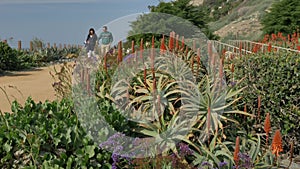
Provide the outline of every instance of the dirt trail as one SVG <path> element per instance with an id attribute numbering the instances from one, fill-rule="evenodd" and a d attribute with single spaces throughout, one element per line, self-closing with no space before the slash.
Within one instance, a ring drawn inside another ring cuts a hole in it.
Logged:
<path id="1" fill-rule="evenodd" d="M 54 80 L 49 73 L 50 71 L 53 72 L 55 66 L 49 66 L 47 67 L 43 67 L 28 71 L 16 72 L 10 72 L 4 75 L 0 76 L 0 110 L 3 112 L 11 112 L 10 104 L 9 99 L 10 101 L 17 100 L 22 106 L 30 95 L 36 102 L 48 100 L 52 101 L 56 99 L 55 92 L 52 86 Z M 5 90 L 5 92 L 2 91 L 1 88 Z M 55 65 L 56 67 L 59 65 Z M 8 100 L 7 98 L 8 95 Z"/>

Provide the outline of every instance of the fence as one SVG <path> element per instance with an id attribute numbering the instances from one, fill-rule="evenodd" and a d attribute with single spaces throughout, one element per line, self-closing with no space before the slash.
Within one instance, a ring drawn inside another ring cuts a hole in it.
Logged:
<path id="1" fill-rule="evenodd" d="M 36 44 L 32 41 L 30 41 L 29 44 L 29 51 L 33 51 L 35 47 L 39 49 L 48 48 L 56 48 L 60 49 L 67 48 L 77 47 L 78 48 L 82 48 L 82 45 L 73 45 L 69 44 L 53 43 L 52 47 L 51 44 L 49 42 L 45 44 L 41 42 L 36 43 Z M 8 41 L 6 40 L 1 40 L 5 43 L 9 44 L 12 48 L 17 48 L 15 49 L 22 50 L 26 49 L 28 48 L 23 48 L 23 42 L 21 41 L 17 41 L 17 45 L 16 43 L 8 43 Z M 37 46 L 34 46 L 35 45 Z"/>
<path id="2" fill-rule="evenodd" d="M 236 46 L 236 47 L 238 46 L 245 50 L 250 51 L 254 51 L 256 52 L 260 50 L 260 51 L 264 53 L 264 52 L 268 52 L 273 51 L 280 53 L 281 51 L 290 52 L 300 53 L 300 49 L 296 50 L 297 49 L 286 48 L 272 45 L 271 43 L 267 44 L 256 42 L 251 41 L 247 40 L 229 40 L 229 45 Z"/>
<path id="3" fill-rule="evenodd" d="M 241 46 L 236 46 L 225 43 L 218 41 L 211 41 L 213 46 L 214 46 L 216 50 L 219 54 L 226 53 L 226 52 L 231 54 L 232 55 L 242 55 L 251 54 L 252 52 L 252 51 L 248 49 L 250 48 L 244 48 Z"/>
<path id="4" fill-rule="evenodd" d="M 229 40 L 229 44 L 218 41 L 211 41 L 215 49 L 218 53 L 227 56 L 225 57 L 232 56 L 240 56 L 249 54 L 253 53 L 262 52 L 262 53 L 269 52 L 274 52 L 278 53 L 283 52 L 290 52 L 299 53 L 300 55 L 300 49 L 296 50 L 296 49 L 287 48 L 271 45 L 270 43 L 268 44 L 261 43 L 245 40 Z"/>

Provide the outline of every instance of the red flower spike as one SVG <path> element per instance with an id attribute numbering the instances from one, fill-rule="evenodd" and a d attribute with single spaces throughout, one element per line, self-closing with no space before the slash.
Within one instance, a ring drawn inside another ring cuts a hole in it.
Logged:
<path id="1" fill-rule="evenodd" d="M 161 41 L 160 51 L 162 55 L 163 54 L 164 54 L 166 50 L 165 41 L 164 43 L 165 39 L 164 41 L 164 34 L 163 37 Z"/>
<path id="2" fill-rule="evenodd" d="M 184 36 L 182 36 L 181 45 L 181 50 L 183 50 L 185 45 Z"/>
<path id="3" fill-rule="evenodd" d="M 173 37 L 174 32 L 170 32 L 169 43 L 169 50 L 172 51 L 174 47 L 174 35 Z"/>
<path id="4" fill-rule="evenodd" d="M 268 52 L 271 52 L 272 48 L 272 46 L 270 42 L 268 45 Z"/>
<path id="5" fill-rule="evenodd" d="M 231 65 L 230 69 L 233 74 L 234 71 L 234 67 L 235 69 L 234 64 L 235 63 L 231 63 Z"/>
<path id="6" fill-rule="evenodd" d="M 179 50 L 179 35 L 176 35 L 176 40 L 175 47 L 176 45 L 176 50 Z"/>
<path id="7" fill-rule="evenodd" d="M 240 146 L 239 142 L 240 142 L 239 136 L 237 136 L 236 139 L 235 147 L 234 154 L 234 160 L 236 167 L 237 168 L 238 168 L 239 160 L 239 155 L 238 155 L 240 150 Z"/>
<path id="8" fill-rule="evenodd" d="M 143 59 L 143 39 L 141 39 L 140 44 L 140 58 Z"/>
<path id="9" fill-rule="evenodd" d="M 155 39 L 153 35 L 152 38 L 152 48 L 155 48 Z"/>
<path id="10" fill-rule="evenodd" d="M 269 134 L 271 130 L 271 128 L 270 115 L 271 114 L 267 113 L 264 124 L 264 130 L 266 134 L 266 143 L 268 146 L 268 142 Z"/>
<path id="11" fill-rule="evenodd" d="M 119 64 L 122 60 L 122 41 L 119 41 L 118 48 L 118 57 L 117 60 Z"/>
<path id="12" fill-rule="evenodd" d="M 131 49 L 131 53 L 135 53 L 134 41 L 132 39 Z"/>

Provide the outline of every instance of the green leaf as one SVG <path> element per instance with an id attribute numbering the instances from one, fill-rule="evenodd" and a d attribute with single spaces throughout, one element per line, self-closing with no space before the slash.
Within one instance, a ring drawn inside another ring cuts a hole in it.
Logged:
<path id="1" fill-rule="evenodd" d="M 159 135 L 159 133 L 155 131 L 148 130 L 144 129 L 140 130 L 139 131 L 139 132 L 148 136 L 155 137 L 158 135 Z"/>
<path id="2" fill-rule="evenodd" d="M 3 148 L 7 153 L 11 151 L 12 147 L 8 142 L 9 141 L 5 142 L 5 145 L 4 143 Z"/>
<path id="3" fill-rule="evenodd" d="M 85 152 L 87 153 L 89 158 L 91 158 L 95 155 L 95 151 L 94 151 L 96 147 L 93 145 L 91 146 L 86 146 Z"/>

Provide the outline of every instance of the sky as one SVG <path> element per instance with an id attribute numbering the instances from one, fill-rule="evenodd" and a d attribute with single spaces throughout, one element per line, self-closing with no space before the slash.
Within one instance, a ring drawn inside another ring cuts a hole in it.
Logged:
<path id="1" fill-rule="evenodd" d="M 28 48 L 30 41 L 37 37 L 45 43 L 49 43 L 53 46 L 53 43 L 60 44 L 82 45 L 87 35 L 90 28 L 94 28 L 97 34 L 100 32 L 103 25 L 107 25 L 109 30 L 113 33 L 115 41 L 116 42 L 125 38 L 131 21 L 135 20 L 138 15 L 149 12 L 148 6 L 153 5 L 155 6 L 159 4 L 159 0 L 0 0 L 0 39 L 2 40 L 7 39 L 9 44 L 13 47 L 17 47 L 17 43 L 20 39 L 24 48 Z"/>

